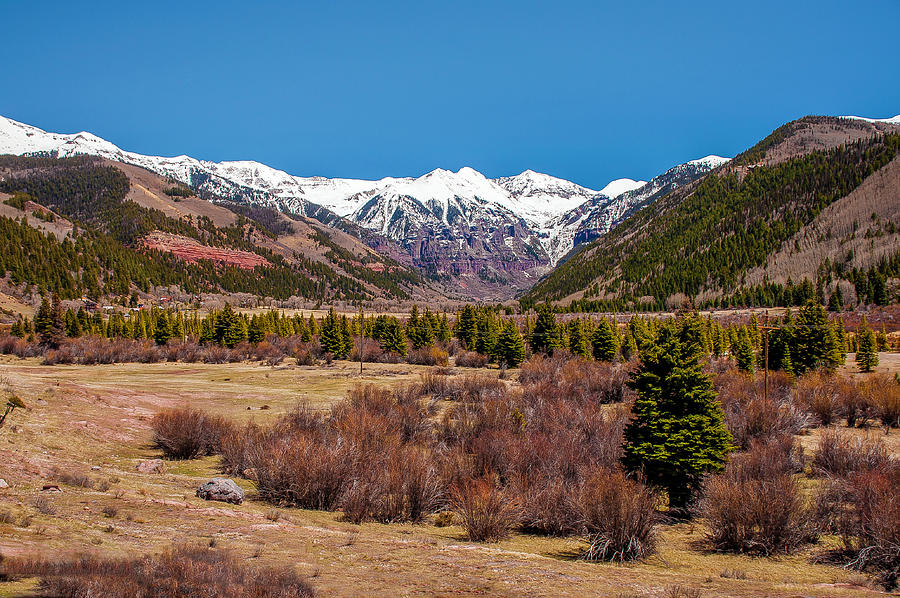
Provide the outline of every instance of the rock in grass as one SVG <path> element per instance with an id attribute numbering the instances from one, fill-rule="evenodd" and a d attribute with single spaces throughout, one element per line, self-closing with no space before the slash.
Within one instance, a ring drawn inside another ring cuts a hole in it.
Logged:
<path id="1" fill-rule="evenodd" d="M 235 504 L 241 504 L 244 499 L 244 492 L 233 480 L 224 478 L 215 478 L 201 485 L 196 492 L 196 496 L 205 500 L 220 501 Z"/>
<path id="2" fill-rule="evenodd" d="M 9 484 L 7 483 L 5 479 L 1 478 L 0 479 L 0 489 L 4 489 L 9 488 Z"/>
<path id="3" fill-rule="evenodd" d="M 153 459 L 139 462 L 137 466 L 137 472 L 145 474 L 160 474 L 165 473 L 165 465 L 162 459 Z"/>

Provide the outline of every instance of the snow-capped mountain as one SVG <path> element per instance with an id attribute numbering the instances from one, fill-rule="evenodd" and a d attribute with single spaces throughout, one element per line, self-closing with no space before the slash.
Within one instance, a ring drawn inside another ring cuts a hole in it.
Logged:
<path id="1" fill-rule="evenodd" d="M 703 174 L 727 159 L 712 156 L 684 164 L 648 182 L 617 178 L 599 192 L 553 176 L 528 170 L 514 176 L 490 179 L 468 166 L 455 172 L 438 168 L 419 177 L 368 180 L 316 177 L 299 177 L 254 161 L 209 162 L 186 156 L 167 157 L 149 156 L 128 152 L 90 133 L 58 134 L 0 117 L 0 153 L 24 154 L 49 153 L 62 157 L 85 154 L 136 165 L 195 188 L 201 195 L 270 206 L 293 213 L 323 218 L 323 206 L 329 223 L 339 216 L 399 243 L 410 255 L 415 265 L 437 275 L 477 274 L 479 279 L 525 287 L 572 250 L 575 245 L 604 233 L 628 214 L 662 194 Z"/>
<path id="2" fill-rule="evenodd" d="M 873 123 L 882 123 L 894 125 L 900 125 L 900 114 L 890 118 L 879 119 L 856 116 L 847 115 L 839 117 L 840 118 L 856 120 L 860 120 Z"/>
<path id="3" fill-rule="evenodd" d="M 727 162 L 728 158 L 710 155 L 672 168 L 647 182 L 641 182 L 615 195 L 602 193 L 570 210 L 551 219 L 545 226 L 546 235 L 542 238 L 550 258 L 551 264 L 555 265 L 577 246 L 590 241 L 606 233 L 613 227 L 636 211 L 675 189 L 691 182 Z"/>

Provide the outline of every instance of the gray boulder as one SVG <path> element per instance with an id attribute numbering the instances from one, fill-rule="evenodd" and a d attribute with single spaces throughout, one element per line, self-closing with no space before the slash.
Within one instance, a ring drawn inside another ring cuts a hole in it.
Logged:
<path id="1" fill-rule="evenodd" d="M 244 499 L 244 492 L 233 480 L 224 478 L 215 478 L 206 482 L 199 487 L 196 492 L 196 496 L 205 500 L 220 501 L 235 504 L 241 504 Z"/>

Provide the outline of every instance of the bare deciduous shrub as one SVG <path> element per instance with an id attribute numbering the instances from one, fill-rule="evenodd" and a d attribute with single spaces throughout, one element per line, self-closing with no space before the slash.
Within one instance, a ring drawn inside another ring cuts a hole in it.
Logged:
<path id="1" fill-rule="evenodd" d="M 842 434 L 834 430 L 827 430 L 822 435 L 813 456 L 813 468 L 820 474 L 843 477 L 852 473 L 873 470 L 887 469 L 891 467 L 892 461 L 886 448 L 880 441 L 867 441 Z"/>
<path id="2" fill-rule="evenodd" d="M 16 520 L 12 512 L 6 509 L 0 509 L 0 523 L 7 524 L 14 524 Z"/>
<path id="3" fill-rule="evenodd" d="M 40 577 L 39 595 L 48 597 L 127 596 L 156 596 L 162 598 L 205 598 L 209 596 L 220 596 L 230 598 L 307 598 L 315 595 L 311 586 L 290 569 L 255 569 L 247 567 L 242 559 L 232 553 L 201 548 L 180 547 L 158 556 L 148 556 L 132 560 L 106 560 L 87 555 L 55 560 L 17 558 L 3 560 L 1 573 L 9 578 Z"/>
<path id="4" fill-rule="evenodd" d="M 769 397 L 766 399 L 761 376 L 754 377 L 732 369 L 716 375 L 715 383 L 726 419 L 726 423 L 734 438 L 736 445 L 743 449 L 749 448 L 752 442 L 758 439 L 765 440 L 785 435 L 795 435 L 811 425 L 811 419 L 805 412 L 794 405 L 790 397 L 788 380 L 782 375 L 771 375 Z"/>
<path id="5" fill-rule="evenodd" d="M 449 357 L 448 352 L 436 346 L 431 346 L 411 351 L 407 358 L 408 363 L 413 364 L 433 366 L 447 366 L 449 362 Z"/>
<path id="6" fill-rule="evenodd" d="M 274 434 L 267 434 L 248 448 L 248 463 L 253 471 L 260 498 L 276 504 L 327 510 L 334 509 L 343 493 L 351 472 L 352 458 L 350 447 L 343 443 L 324 441 L 319 434 L 307 432 L 298 432 L 288 437 L 280 437 Z"/>
<path id="7" fill-rule="evenodd" d="M 849 402 L 843 397 L 854 394 L 856 390 L 851 382 L 841 377 L 821 372 L 811 372 L 798 380 L 793 392 L 795 403 L 803 409 L 814 416 L 819 424 L 825 426 L 830 425 L 840 411 L 842 404 Z"/>
<path id="8" fill-rule="evenodd" d="M 102 513 L 108 518 L 115 518 L 118 513 L 118 508 L 112 505 L 107 505 L 102 508 Z"/>
<path id="9" fill-rule="evenodd" d="M 807 506 L 791 473 L 794 467 L 790 450 L 786 452 L 784 444 L 755 443 L 748 453 L 735 455 L 723 474 L 710 477 L 706 482 L 699 508 L 709 527 L 708 542 L 717 550 L 765 555 L 789 551 L 803 543 L 815 538 L 811 511 Z"/>
<path id="10" fill-rule="evenodd" d="M 900 427 L 900 384 L 895 380 L 885 375 L 874 375 L 867 378 L 860 386 L 860 393 L 866 400 L 867 404 L 871 406 L 874 416 L 879 418 L 883 426 Z"/>
<path id="11" fill-rule="evenodd" d="M 455 355 L 455 365 L 459 367 L 476 368 L 482 368 L 486 366 L 489 360 L 488 356 L 476 352 L 466 351 L 461 351 Z"/>
<path id="12" fill-rule="evenodd" d="M 57 471 L 52 475 L 55 480 L 67 485 L 89 489 L 93 489 L 95 484 L 93 479 L 87 475 L 79 472 Z"/>
<path id="13" fill-rule="evenodd" d="M 900 572 L 900 469 L 892 468 L 887 471 L 866 471 L 852 474 L 844 480 L 835 480 L 830 489 L 833 501 L 840 507 L 829 514 L 843 541 L 843 549 L 836 554 L 847 566 L 860 570 L 876 573 L 879 581 L 889 590 L 896 588 Z"/>
<path id="14" fill-rule="evenodd" d="M 222 440 L 234 427 L 229 421 L 219 416 L 214 416 L 189 407 L 183 407 L 163 411 L 155 415 L 151 423 L 154 433 L 154 442 L 168 459 L 190 459 L 219 452 Z"/>
<path id="15" fill-rule="evenodd" d="M 574 357 L 567 353 L 558 351 L 551 357 L 536 355 L 523 364 L 518 379 L 529 392 L 537 392 L 548 398 L 565 398 L 576 401 L 596 401 L 602 403 L 613 403 L 625 401 L 632 393 L 627 386 L 628 375 L 627 366 Z"/>
<path id="16" fill-rule="evenodd" d="M 587 479 L 578 497 L 578 502 L 583 518 L 589 546 L 583 558 L 589 560 L 624 561 L 641 559 L 654 553 L 656 549 L 656 529 L 659 521 L 657 511 L 659 500 L 655 492 L 637 480 L 631 479 L 619 470 L 601 469 Z"/>
<path id="17" fill-rule="evenodd" d="M 500 540 L 508 536 L 511 529 L 518 522 L 519 510 L 517 502 L 497 485 L 496 480 L 489 478 L 481 478 L 468 480 L 453 487 L 450 494 L 452 507 L 462 521 L 470 540 L 491 542 Z"/>
<path id="18" fill-rule="evenodd" d="M 428 454 L 418 447 L 394 442 L 383 446 L 376 452 L 361 455 L 362 459 L 340 502 L 346 519 L 352 522 L 377 521 L 385 523 L 407 521 L 418 522 L 427 515 L 437 511 L 442 506 L 444 493 L 441 482 Z"/>
<path id="19" fill-rule="evenodd" d="M 368 363 L 376 363 L 381 362 L 384 352 L 378 343 L 367 339 L 362 345 L 362 361 Z M 360 362 L 360 344 L 358 340 L 355 340 L 353 349 L 352 349 L 348 359 L 351 361 Z"/>
<path id="20" fill-rule="evenodd" d="M 45 515 L 55 515 L 56 509 L 50 500 L 45 496 L 36 496 L 31 502 L 31 504 L 38 513 Z"/>

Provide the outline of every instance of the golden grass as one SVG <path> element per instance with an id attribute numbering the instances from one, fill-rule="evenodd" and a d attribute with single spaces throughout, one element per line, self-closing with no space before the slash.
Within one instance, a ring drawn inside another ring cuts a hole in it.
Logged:
<path id="1" fill-rule="evenodd" d="M 204 365 L 170 364 L 42 367 L 37 360 L 0 359 L 0 375 L 9 378 L 31 408 L 14 414 L 0 433 L 0 474 L 12 487 L 0 491 L 0 508 L 12 511 L 16 524 L 0 524 L 0 553 L 9 554 L 87 551 L 110 556 L 160 551 L 174 540 L 227 547 L 260 564 L 292 564 L 326 596 L 584 596 L 661 596 L 674 584 L 700 589 L 703 596 L 875 596 L 868 588 L 833 586 L 854 579 L 853 574 L 836 567 L 811 564 L 811 551 L 788 557 L 766 559 L 707 553 L 695 545 L 703 536 L 703 525 L 682 524 L 663 527 L 660 554 L 640 563 L 621 565 L 582 562 L 575 557 L 582 546 L 578 540 L 518 534 L 496 544 L 468 543 L 460 526 L 436 527 L 429 522 L 414 525 L 352 524 L 340 521 L 340 514 L 284 508 L 278 521 L 270 520 L 271 506 L 255 500 L 251 484 L 240 479 L 249 499 L 239 506 L 201 501 L 193 496 L 198 484 L 216 474 L 216 457 L 168 463 L 165 475 L 141 475 L 134 469 L 139 460 L 160 457 L 151 444 L 150 418 L 159 409 L 185 403 L 239 420 L 269 421 L 302 399 L 325 409 L 359 381 L 355 364 L 336 362 L 332 367 L 270 367 L 248 364 Z M 31 504 L 56 467 L 110 482 L 108 491 L 63 486 L 63 492 L 48 497 L 55 512 L 41 515 Z M 417 380 L 423 366 L 366 364 L 365 381 L 396 384 Z M 32 583 L 0 584 L 0 596 L 27 595 Z M 113 518 L 103 515 L 107 505 L 118 510 Z M 30 526 L 20 526 L 21 517 L 31 515 Z"/>

